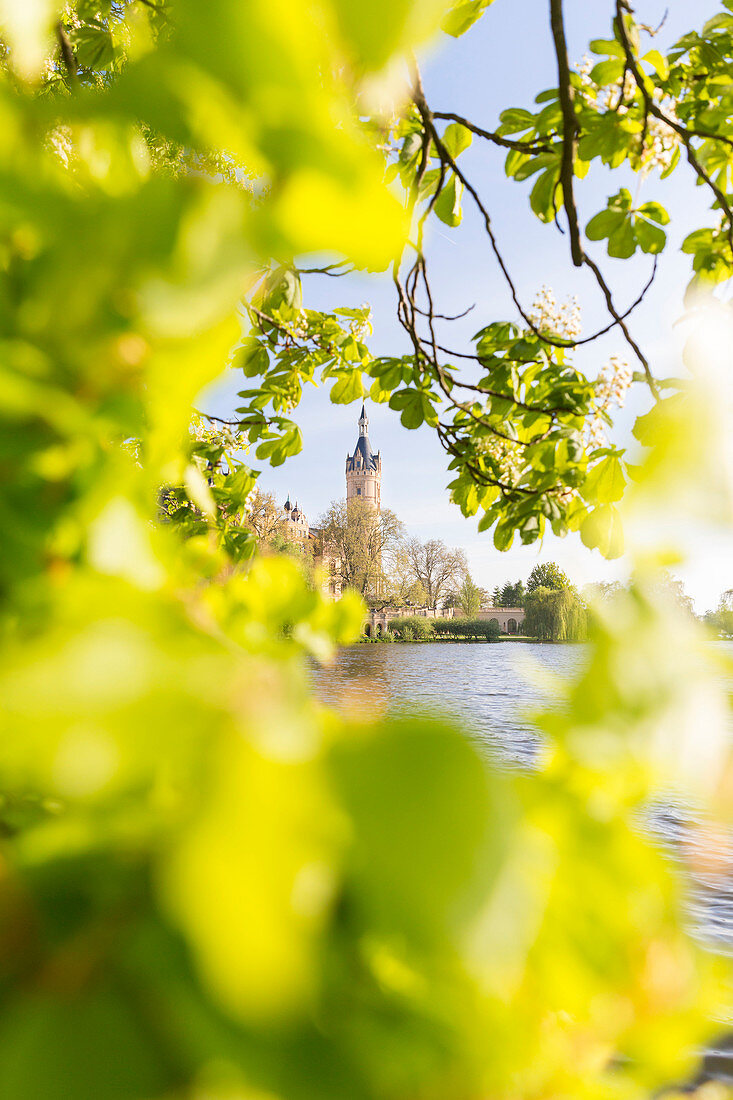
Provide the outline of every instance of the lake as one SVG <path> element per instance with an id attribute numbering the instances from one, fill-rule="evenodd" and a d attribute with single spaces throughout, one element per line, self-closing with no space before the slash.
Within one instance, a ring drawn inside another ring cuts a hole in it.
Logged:
<path id="1" fill-rule="evenodd" d="M 506 767 L 531 767 L 536 756 L 538 743 L 531 719 L 532 709 L 549 701 L 541 685 L 553 676 L 571 676 L 581 668 L 585 653 L 585 646 L 542 643 L 506 642 L 494 644 L 472 643 L 371 644 L 342 649 L 331 667 L 312 669 L 317 696 L 330 705 L 348 711 L 420 710 L 447 715 L 464 725 L 469 737 L 490 750 Z M 688 914 L 692 932 L 715 951 L 733 956 L 733 881 L 699 875 L 691 879 Z M 698 837 L 706 830 L 690 807 L 672 798 L 649 814 L 647 829 L 660 839 L 671 859 L 678 860 L 683 840 L 694 832 Z M 726 1042 L 706 1056 L 706 1068 L 717 1077 L 733 1082 L 733 1042 Z M 733 865 L 733 837 L 716 838 L 722 859 Z M 731 1027 L 733 1016 L 724 1023 Z"/>

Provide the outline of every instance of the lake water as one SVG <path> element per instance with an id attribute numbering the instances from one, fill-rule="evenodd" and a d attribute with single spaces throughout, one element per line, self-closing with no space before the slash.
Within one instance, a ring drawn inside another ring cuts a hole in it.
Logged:
<path id="1" fill-rule="evenodd" d="M 509 767 L 531 767 L 539 746 L 532 722 L 532 709 L 548 703 L 548 695 L 542 686 L 549 678 L 571 676 L 579 671 L 585 656 L 585 646 L 507 642 L 498 644 L 443 643 L 359 645 L 340 651 L 333 666 L 312 670 L 317 695 L 332 707 L 349 711 L 422 710 L 449 716 L 463 725 L 469 736 Z M 691 931 L 715 951 L 733 956 L 733 878 L 716 871 L 707 876 L 703 872 L 692 876 L 688 910 Z M 690 807 L 671 799 L 650 814 L 647 829 L 660 840 L 671 859 L 677 861 L 684 844 L 693 835 L 705 843 L 705 827 Z M 733 1082 L 733 1042 L 722 1041 L 719 1050 L 707 1052 L 706 1067 L 714 1076 Z M 733 866 L 733 836 L 716 836 L 714 841 L 722 865 Z M 733 1025 L 733 1015 L 724 1024 Z"/>
<path id="2" fill-rule="evenodd" d="M 459 720 L 475 740 L 488 744 L 509 764 L 530 764 L 536 752 L 537 742 L 531 720 L 531 710 L 542 701 L 542 693 L 533 682 L 538 675 L 570 675 L 578 670 L 584 654 L 584 646 L 507 642 L 498 644 L 472 643 L 371 644 L 341 650 L 334 665 L 315 673 L 317 693 L 326 702 L 338 707 L 358 706 L 361 699 L 369 700 L 371 707 L 428 711 L 443 714 Z"/>

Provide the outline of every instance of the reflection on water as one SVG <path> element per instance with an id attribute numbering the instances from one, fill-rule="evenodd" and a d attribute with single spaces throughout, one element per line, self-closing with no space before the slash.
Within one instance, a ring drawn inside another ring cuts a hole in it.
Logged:
<path id="1" fill-rule="evenodd" d="M 464 725 L 469 736 L 486 747 L 507 766 L 530 766 L 537 755 L 538 739 L 531 722 L 531 710 L 552 704 L 551 692 L 541 689 L 552 677 L 573 675 L 580 667 L 585 655 L 585 646 L 515 642 L 495 644 L 427 643 L 416 645 L 359 645 L 341 651 L 332 667 L 313 669 L 314 684 L 319 698 L 335 708 L 363 715 L 392 710 L 415 709 L 446 714 Z M 672 797 L 649 812 L 646 828 L 661 839 L 671 858 L 684 866 L 690 885 L 688 911 L 692 931 L 715 951 L 733 956 L 733 838 L 727 833 L 715 832 L 688 806 Z M 733 1080 L 733 1051 L 725 1043 L 719 1051 L 709 1051 L 705 1066 L 717 1077 Z"/>
<path id="2" fill-rule="evenodd" d="M 325 703 L 351 712 L 367 706 L 369 712 L 407 709 L 446 714 L 464 724 L 470 736 L 489 746 L 507 763 L 530 763 L 536 753 L 537 739 L 529 715 L 540 702 L 549 702 L 538 685 L 547 676 L 570 675 L 578 669 L 584 655 L 584 646 L 509 642 L 489 645 L 482 643 L 428 643 L 417 645 L 359 645 L 340 651 L 334 665 L 313 672 L 317 694 Z"/>

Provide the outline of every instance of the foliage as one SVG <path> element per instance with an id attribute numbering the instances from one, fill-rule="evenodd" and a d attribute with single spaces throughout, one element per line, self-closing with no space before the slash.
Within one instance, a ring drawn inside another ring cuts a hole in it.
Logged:
<path id="1" fill-rule="evenodd" d="M 568 587 L 558 589 L 541 586 L 537 586 L 528 591 L 525 604 L 524 632 L 528 635 L 546 641 L 585 641 L 588 635 L 588 609 L 575 589 Z"/>
<path id="2" fill-rule="evenodd" d="M 705 622 L 715 634 L 724 637 L 733 637 L 733 588 L 722 593 L 716 610 L 709 612 L 705 615 Z"/>
<path id="3" fill-rule="evenodd" d="M 722 776 L 714 735 L 725 711 L 722 691 L 700 656 L 696 626 L 639 579 L 624 597 L 620 629 L 602 621 L 583 679 L 540 719 L 548 749 L 533 775 L 502 775 L 456 727 L 416 717 L 341 718 L 312 700 L 304 658 L 324 659 L 360 634 L 361 600 L 324 601 L 292 559 L 256 556 L 243 518 L 254 480 L 234 441 L 190 430 L 196 397 L 228 358 L 250 381 L 235 425 L 258 460 L 279 464 L 302 446 L 291 415 L 304 382 L 327 377 L 335 401 L 351 401 L 367 378 L 407 425 L 435 425 L 456 464 L 455 500 L 495 529 L 497 546 L 574 526 L 613 553 L 617 503 L 627 481 L 619 452 L 583 438 L 605 401 L 547 335 L 484 318 L 474 348 L 489 381 L 438 424 L 437 399 L 453 386 L 419 343 L 405 359 L 371 360 L 362 312 L 308 315 L 292 257 L 334 252 L 362 268 L 384 268 L 411 238 L 410 214 L 383 182 L 385 128 L 364 118 L 378 76 L 446 15 L 441 5 L 330 0 L 236 3 L 164 3 L 2 4 L 0 236 L 0 438 L 3 553 L 0 557 L 0 855 L 0 1094 L 13 1100 L 93 1100 L 377 1098 L 637 1097 L 688 1070 L 726 996 L 721 967 L 681 930 L 678 877 L 637 825 L 658 778 L 683 785 L 702 761 L 684 752 L 705 713 L 706 763 Z M 727 146 L 703 131 L 728 128 L 729 21 L 725 17 L 634 78 L 626 114 L 577 102 L 582 154 L 644 166 L 646 95 L 673 93 L 688 139 L 718 180 L 727 169 Z M 468 138 L 414 107 L 398 121 L 399 151 L 387 140 L 392 165 L 444 225 L 459 220 L 462 178 L 454 165 Z M 521 149 L 514 177 L 541 172 L 532 205 L 547 219 L 563 162 L 562 109 L 554 92 L 521 132 L 551 149 Z M 685 242 L 699 278 L 726 278 L 731 264 L 724 220 Z M 678 432 L 667 429 L 667 403 L 638 432 L 668 476 Z M 488 4 L 459 0 L 447 16 L 452 35 L 467 29 Z"/>
<path id="4" fill-rule="evenodd" d="M 404 616 L 390 621 L 388 625 L 389 632 L 396 635 L 403 641 L 426 641 L 431 639 L 435 630 L 435 620 L 428 619 L 423 616 Z"/>
<path id="5" fill-rule="evenodd" d="M 437 636 L 444 636 L 466 638 L 483 638 L 489 640 L 497 640 L 501 633 L 498 623 L 488 620 L 472 618 L 467 616 L 462 618 L 461 617 L 436 619 L 434 623 L 434 631 Z"/>
<path id="6" fill-rule="evenodd" d="M 514 583 L 508 582 L 502 587 L 495 587 L 493 595 L 493 606 L 498 607 L 504 607 L 523 608 L 525 599 L 525 587 L 524 582 L 520 579 Z"/>
<path id="7" fill-rule="evenodd" d="M 473 617 L 480 608 L 486 597 L 485 591 L 475 584 L 469 573 L 467 572 L 457 593 L 458 597 L 458 605 L 467 618 Z"/>
<path id="8" fill-rule="evenodd" d="M 558 590 L 566 589 L 571 587 L 571 581 L 555 562 L 547 563 L 538 563 L 533 569 L 528 578 L 526 588 L 528 596 L 540 587 Z"/>

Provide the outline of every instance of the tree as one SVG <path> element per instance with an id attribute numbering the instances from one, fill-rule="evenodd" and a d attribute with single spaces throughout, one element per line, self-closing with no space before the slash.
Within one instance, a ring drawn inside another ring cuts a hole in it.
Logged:
<path id="1" fill-rule="evenodd" d="M 385 607 L 421 607 L 425 605 L 426 595 L 422 585 L 415 577 L 403 538 L 398 538 L 386 555 L 383 563 L 384 587 L 380 604 Z"/>
<path id="2" fill-rule="evenodd" d="M 571 588 L 571 581 L 555 562 L 548 563 L 538 563 L 533 569 L 529 576 L 526 587 L 528 595 L 540 587 L 557 590 Z"/>
<path id="3" fill-rule="evenodd" d="M 466 618 L 473 618 L 487 599 L 487 594 L 485 590 L 476 585 L 469 573 L 467 572 L 458 591 L 458 597 L 460 609 Z"/>
<path id="4" fill-rule="evenodd" d="M 525 595 L 524 584 L 521 579 L 512 584 L 508 581 L 498 593 L 498 601 L 495 606 L 506 607 L 513 607 L 518 608 L 523 607 Z"/>
<path id="5" fill-rule="evenodd" d="M 320 536 L 323 552 L 334 564 L 334 575 L 343 589 L 349 589 L 373 600 L 384 600 L 389 566 L 401 543 L 404 531 L 403 524 L 388 508 L 376 513 L 365 501 L 342 501 L 332 503 L 320 521 Z"/>
<path id="6" fill-rule="evenodd" d="M 525 608 L 524 633 L 529 636 L 548 641 L 584 641 L 588 634 L 588 609 L 574 588 L 554 588 L 537 586 L 527 593 Z"/>
<path id="7" fill-rule="evenodd" d="M 674 576 L 667 570 L 659 570 L 653 588 L 667 599 L 673 602 L 688 616 L 694 616 L 694 608 L 692 600 L 685 591 L 683 582 L 678 578 Z"/>
<path id="8" fill-rule="evenodd" d="M 714 633 L 726 638 L 733 637 L 733 588 L 722 593 L 716 610 L 708 612 L 705 616 L 705 621 Z"/>
<path id="9" fill-rule="evenodd" d="M 278 506 L 274 494 L 254 488 L 247 497 L 247 505 L 244 522 L 256 535 L 260 542 L 267 542 L 275 536 L 282 533 L 283 519 L 282 509 Z"/>
<path id="10" fill-rule="evenodd" d="M 442 540 L 432 539 L 422 543 L 414 538 L 407 542 L 407 552 L 414 579 L 422 586 L 429 607 L 436 608 L 442 600 L 467 572 L 467 560 L 463 550 L 456 548 L 449 549 Z"/>

